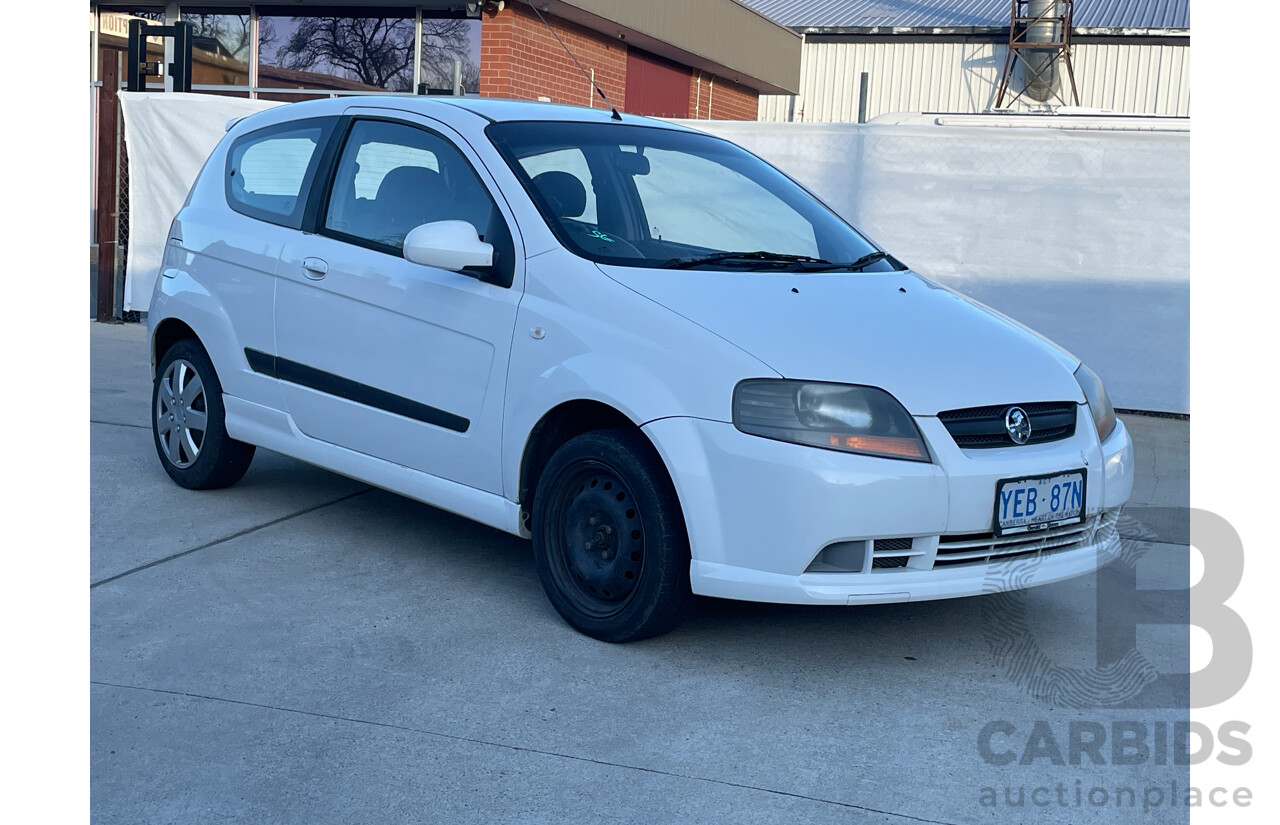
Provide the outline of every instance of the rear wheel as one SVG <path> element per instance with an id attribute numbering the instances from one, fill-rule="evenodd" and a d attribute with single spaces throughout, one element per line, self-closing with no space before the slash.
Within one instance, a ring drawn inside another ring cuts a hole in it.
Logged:
<path id="1" fill-rule="evenodd" d="M 533 510 L 534 551 L 539 577 L 552 604 L 568 623 L 586 635 L 608 642 L 632 641 L 659 635 L 676 627 L 693 610 L 689 579 L 690 554 L 683 515 L 666 470 L 652 445 L 639 431 L 618 429 L 590 432 L 571 439 L 553 455 L 538 483 Z"/>
<path id="2" fill-rule="evenodd" d="M 174 344 L 161 359 L 153 386 L 153 435 L 158 455 L 167 473 L 179 485 L 192 489 L 214 489 L 228 486 L 240 480 L 248 469 L 255 452 L 254 446 L 231 439 L 226 430 L 221 386 L 208 355 L 195 339 L 184 339 Z"/>

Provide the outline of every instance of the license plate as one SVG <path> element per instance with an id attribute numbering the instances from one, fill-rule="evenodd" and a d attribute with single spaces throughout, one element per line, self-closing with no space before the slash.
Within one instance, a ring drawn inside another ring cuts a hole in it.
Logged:
<path id="1" fill-rule="evenodd" d="M 1002 535 L 1029 532 L 1082 521 L 1085 501 L 1085 472 L 1081 470 L 1050 476 L 1001 480 L 997 485 L 995 508 L 995 535 Z"/>

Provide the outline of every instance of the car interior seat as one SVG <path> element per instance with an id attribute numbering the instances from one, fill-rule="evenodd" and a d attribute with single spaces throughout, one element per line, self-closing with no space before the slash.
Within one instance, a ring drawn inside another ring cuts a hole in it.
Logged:
<path id="1" fill-rule="evenodd" d="M 587 201 L 585 187 L 579 179 L 570 173 L 561 171 L 547 171 L 536 175 L 531 182 L 547 201 L 556 217 L 570 219 L 580 218 L 586 209 Z"/>
<path id="2" fill-rule="evenodd" d="M 438 172 L 421 166 L 401 166 L 388 171 L 380 183 L 374 201 L 374 211 L 378 224 L 378 239 L 400 246 L 408 232 L 420 225 L 448 218 L 450 197 L 446 183 Z"/>

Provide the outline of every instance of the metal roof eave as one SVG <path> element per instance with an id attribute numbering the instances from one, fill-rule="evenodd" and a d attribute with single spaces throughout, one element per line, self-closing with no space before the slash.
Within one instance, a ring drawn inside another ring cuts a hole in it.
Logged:
<path id="1" fill-rule="evenodd" d="M 961 27 L 986 27 L 1008 25 L 1011 8 L 1010 0 L 741 0 L 791 28 L 894 27 L 951 29 Z M 1181 30 L 1190 28 L 1190 0 L 1078 0 L 1075 10 L 1075 23 L 1088 28 L 1169 30 Z"/>
<path id="2" fill-rule="evenodd" d="M 805 36 L 839 36 L 843 35 L 876 36 L 997 36 L 1007 39 L 1009 26 L 900 27 L 878 26 L 806 26 L 794 27 L 794 31 Z M 1190 29 L 1125 28 L 1119 27 L 1083 27 L 1077 26 L 1072 28 L 1073 36 L 1081 36 L 1190 38 Z"/>
<path id="3" fill-rule="evenodd" d="M 802 38 L 799 32 L 782 25 L 737 0 L 702 0 L 696 4 L 683 0 L 648 0 L 642 4 L 631 0 L 545 0 L 537 5 L 539 10 L 646 51 L 712 75 L 732 81 L 765 94 L 797 94 L 799 89 Z M 508 6 L 528 6 L 524 0 L 517 0 Z"/>

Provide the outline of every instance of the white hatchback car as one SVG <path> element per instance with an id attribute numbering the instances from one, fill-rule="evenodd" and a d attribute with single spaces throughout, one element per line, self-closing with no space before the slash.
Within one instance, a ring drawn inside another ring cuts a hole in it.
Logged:
<path id="1" fill-rule="evenodd" d="M 786 175 L 730 142 L 664 122 L 575 107 L 483 99 L 350 98 L 285 105 L 231 123 L 174 221 L 149 315 L 155 442 L 164 468 L 181 486 L 210 489 L 238 481 L 259 445 L 533 540 L 537 572 L 553 605 L 570 625 L 601 640 L 626 641 L 665 633 L 690 612 L 693 594 L 761 601 L 845 605 L 943 598 L 1042 584 L 1093 571 L 1117 552 L 1116 516 L 1132 491 L 1132 445 L 1097 376 L 1068 353 L 994 311 L 908 271 Z M 1009 559 L 1033 559 L 1007 577 Z"/>

